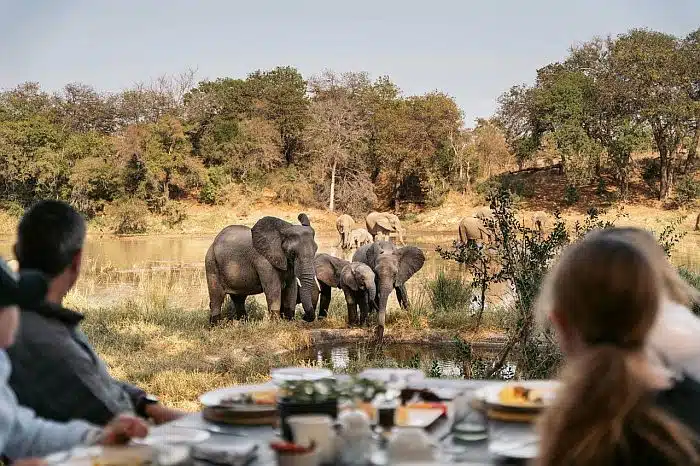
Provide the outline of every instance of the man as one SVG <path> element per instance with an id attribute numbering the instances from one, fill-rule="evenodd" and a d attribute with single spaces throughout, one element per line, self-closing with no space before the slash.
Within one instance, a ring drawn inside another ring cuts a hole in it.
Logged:
<path id="1" fill-rule="evenodd" d="M 158 424 L 180 418 L 184 413 L 164 406 L 154 397 L 131 385 L 117 381 L 110 376 L 105 364 L 97 355 L 78 326 L 84 315 L 62 306 L 63 299 L 77 281 L 80 271 L 86 228 L 83 217 L 66 203 L 58 201 L 41 201 L 28 210 L 20 221 L 15 252 L 21 270 L 36 269 L 49 278 L 48 294 L 42 304 L 22 307 L 21 325 L 15 344 L 8 351 L 14 369 L 9 382 L 21 404 L 33 409 L 42 417 L 59 421 L 78 418 L 103 426 L 120 413 L 135 413 Z"/>
<path id="2" fill-rule="evenodd" d="M 42 300 L 47 290 L 47 282 L 39 272 L 25 270 L 19 277 L 0 258 L 0 451 L 3 455 L 3 462 L 13 459 L 16 466 L 34 466 L 46 463 L 31 456 L 37 457 L 79 446 L 85 446 L 98 444 L 109 445 L 127 442 L 131 437 L 145 437 L 148 431 L 147 425 L 140 419 L 124 415 L 118 416 L 102 429 L 82 420 L 74 420 L 64 423 L 60 423 L 40 418 L 32 410 L 18 404 L 16 396 L 6 382 L 12 370 L 5 351 L 14 342 L 19 321 L 19 305 L 25 305 Z"/>

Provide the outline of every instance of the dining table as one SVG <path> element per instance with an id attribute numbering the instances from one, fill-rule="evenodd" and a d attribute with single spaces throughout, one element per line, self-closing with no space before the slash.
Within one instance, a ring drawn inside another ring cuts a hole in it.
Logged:
<path id="1" fill-rule="evenodd" d="M 532 423 L 524 422 L 508 422 L 491 419 L 487 419 L 485 415 L 468 403 L 462 419 L 479 418 L 486 425 L 488 435 L 486 440 L 467 442 L 456 442 L 452 429 L 453 425 L 461 420 L 452 415 L 442 418 L 429 428 L 428 432 L 432 439 L 439 445 L 439 449 L 446 452 L 458 452 L 451 455 L 449 453 L 437 462 L 424 464 L 445 464 L 445 458 L 450 457 L 449 464 L 475 465 L 492 465 L 525 464 L 525 460 L 506 456 L 496 456 L 490 452 L 489 443 L 496 441 L 516 446 L 532 439 L 535 434 Z M 185 416 L 171 423 L 154 427 L 151 432 L 156 433 L 162 429 L 177 427 L 210 431 L 210 436 L 200 444 L 209 446 L 240 444 L 253 442 L 257 445 L 257 457 L 250 464 L 251 466 L 276 464 L 275 452 L 270 448 L 270 442 L 280 438 L 280 432 L 277 427 L 270 425 L 256 426 L 240 425 L 236 426 L 215 424 L 205 420 L 201 411 Z M 437 379 L 425 378 L 419 382 L 424 388 L 452 388 L 464 393 L 468 397 L 477 390 L 489 384 L 505 384 L 502 381 L 454 379 Z M 389 464 L 380 460 L 373 460 L 371 464 Z"/>

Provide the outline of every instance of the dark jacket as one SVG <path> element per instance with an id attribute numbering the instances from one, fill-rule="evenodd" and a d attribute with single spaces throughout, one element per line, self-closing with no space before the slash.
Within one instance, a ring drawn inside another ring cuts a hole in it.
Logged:
<path id="1" fill-rule="evenodd" d="M 32 408 L 41 417 L 61 421 L 81 419 L 103 426 L 116 415 L 122 413 L 133 413 L 140 400 L 145 394 L 142 390 L 112 378 L 105 364 L 97 355 L 88 342 L 86 337 L 78 327 L 84 315 L 59 306 L 46 303 L 34 309 L 22 310 L 20 326 L 15 344 L 7 350 L 13 367 L 9 383 L 22 405 Z"/>

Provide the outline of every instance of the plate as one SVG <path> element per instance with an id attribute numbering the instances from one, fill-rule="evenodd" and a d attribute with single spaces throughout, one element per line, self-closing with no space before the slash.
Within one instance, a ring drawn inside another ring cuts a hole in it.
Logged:
<path id="1" fill-rule="evenodd" d="M 516 459 L 532 459 L 537 457 L 539 450 L 539 443 L 538 439 L 533 437 L 533 438 L 513 440 L 503 439 L 497 439 L 490 441 L 488 446 L 489 452 L 497 456 Z"/>
<path id="2" fill-rule="evenodd" d="M 560 385 L 558 381 L 523 381 L 510 383 L 489 385 L 478 390 L 474 394 L 475 398 L 481 400 L 488 406 L 502 409 L 526 411 L 539 411 L 550 404 L 553 400 L 556 392 Z M 529 389 L 537 390 L 542 392 L 544 399 L 544 404 L 539 404 L 519 403 L 515 402 L 511 403 L 502 401 L 500 397 L 501 391 L 505 388 L 519 386 Z"/>
<path id="3" fill-rule="evenodd" d="M 409 408 L 405 408 L 406 418 L 396 422 L 396 425 L 400 427 L 415 427 L 426 428 L 433 424 L 436 420 L 442 416 L 444 412 L 442 409 L 437 409 L 419 408 L 413 409 Z"/>
<path id="4" fill-rule="evenodd" d="M 270 382 L 265 384 L 227 387 L 211 391 L 204 394 L 199 397 L 199 400 L 202 405 L 206 407 L 220 407 L 222 400 L 244 393 L 256 392 L 258 391 L 262 392 L 276 390 L 276 386 Z M 261 407 L 268 411 L 272 405 L 242 405 L 235 405 L 236 410 L 260 411 Z"/>
<path id="5" fill-rule="evenodd" d="M 300 367 L 289 367 L 283 368 L 273 369 L 270 371 L 273 382 L 277 384 L 287 381 L 294 380 L 318 380 L 333 377 L 333 372 L 327 369 Z"/>
<path id="6" fill-rule="evenodd" d="M 425 380 L 425 375 L 422 371 L 415 369 L 397 369 L 375 368 L 369 368 L 371 369 L 366 369 L 359 374 L 359 378 L 365 378 L 371 380 L 386 382 L 390 382 L 393 377 L 404 382 Z"/>
<path id="7" fill-rule="evenodd" d="M 98 464 L 105 466 L 130 466 L 151 464 L 156 455 L 156 451 L 148 446 L 135 445 L 133 446 L 111 447 L 103 447 L 75 448 L 65 453 L 64 459 L 59 459 L 59 453 L 46 458 L 47 462 L 52 465 L 77 466 L 91 466 Z"/>
<path id="8" fill-rule="evenodd" d="M 185 444 L 190 444 L 199 443 L 211 437 L 210 432 L 204 430 L 176 427 L 166 427 L 161 429 L 157 429 L 146 437 L 141 439 L 132 439 L 132 443 L 138 444 L 155 446 L 160 445 Z"/>

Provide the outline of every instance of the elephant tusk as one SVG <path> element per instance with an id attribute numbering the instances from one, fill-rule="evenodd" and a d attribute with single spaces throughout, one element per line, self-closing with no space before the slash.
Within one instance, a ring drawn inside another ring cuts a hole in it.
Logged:
<path id="1" fill-rule="evenodd" d="M 319 282 L 316 276 L 314 277 L 315 281 L 315 282 L 319 291 L 321 291 L 321 287 Z"/>
<path id="2" fill-rule="evenodd" d="M 302 286 L 300 279 L 297 277 L 295 277 L 296 279 L 297 284 L 300 289 Z"/>

